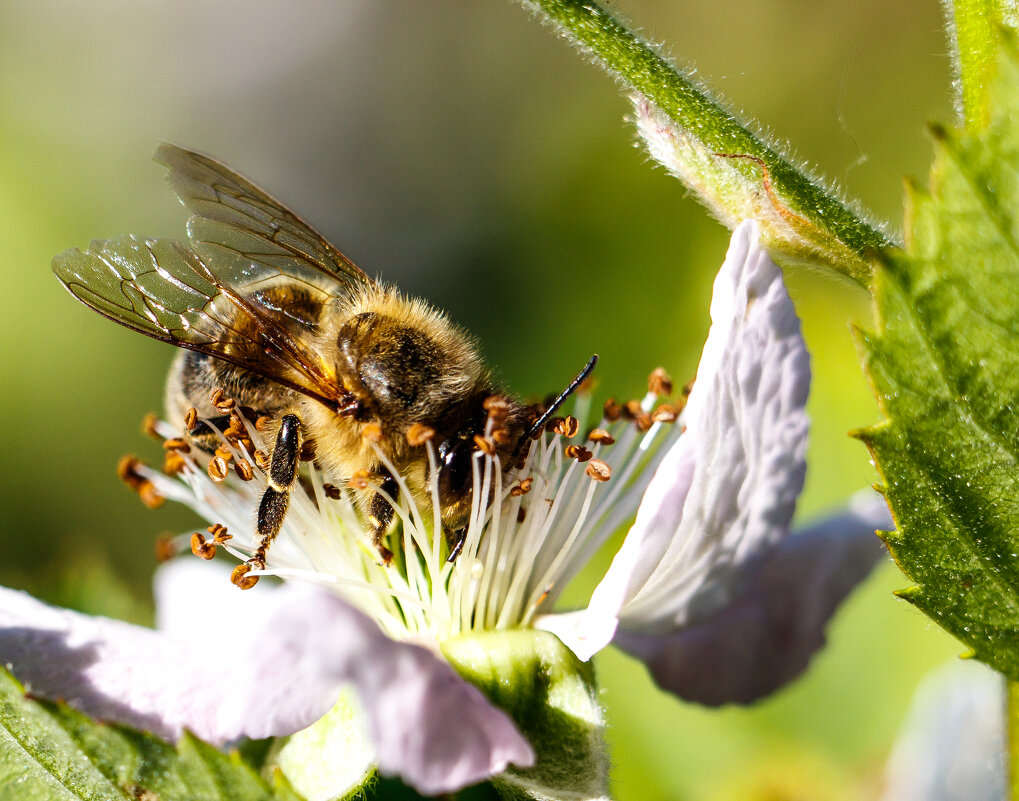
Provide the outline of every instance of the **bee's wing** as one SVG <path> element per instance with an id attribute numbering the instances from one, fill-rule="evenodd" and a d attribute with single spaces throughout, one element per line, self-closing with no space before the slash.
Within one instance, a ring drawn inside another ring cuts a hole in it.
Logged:
<path id="1" fill-rule="evenodd" d="M 253 184 L 212 158 L 168 144 L 161 144 L 154 155 L 155 160 L 169 168 L 168 180 L 183 204 L 192 214 L 187 226 L 188 235 L 195 249 L 209 266 L 226 282 L 236 286 L 253 280 L 287 276 L 317 287 L 329 296 L 343 297 L 373 283 L 368 276 L 298 216 Z"/>
<path id="2" fill-rule="evenodd" d="M 169 239 L 147 239 L 126 235 L 105 241 L 93 241 L 87 250 L 69 249 L 54 258 L 52 267 L 58 278 L 75 297 L 99 313 L 119 323 L 154 338 L 223 359 L 318 400 L 333 408 L 346 394 L 332 371 L 300 336 L 309 323 L 259 302 L 257 292 L 245 291 L 245 284 L 230 284 L 209 268 L 200 256 L 186 245 Z"/>

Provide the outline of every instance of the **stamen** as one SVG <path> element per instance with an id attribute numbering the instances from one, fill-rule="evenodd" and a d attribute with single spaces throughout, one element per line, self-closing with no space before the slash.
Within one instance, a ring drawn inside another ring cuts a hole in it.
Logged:
<path id="1" fill-rule="evenodd" d="M 197 425 L 198 417 L 197 409 L 194 407 L 189 407 L 185 414 L 184 421 L 185 429 L 190 432 L 194 430 Z"/>
<path id="2" fill-rule="evenodd" d="M 583 446 L 571 444 L 565 448 L 565 455 L 569 458 L 574 459 L 579 462 L 585 462 L 591 459 L 593 455 L 592 452 Z"/>
<path id="3" fill-rule="evenodd" d="M 553 429 L 554 433 L 558 434 L 566 438 L 572 438 L 579 432 L 579 421 L 574 416 L 568 416 L 564 418 L 557 418 Z"/>
<path id="4" fill-rule="evenodd" d="M 382 439 L 382 431 L 380 426 L 375 423 L 367 423 L 362 427 L 361 436 L 363 439 L 369 442 L 376 443 Z"/>
<path id="5" fill-rule="evenodd" d="M 600 428 L 596 428 L 588 434 L 588 439 L 594 443 L 608 446 L 615 443 L 615 439 L 606 431 Z"/>
<path id="6" fill-rule="evenodd" d="M 250 574 L 253 569 L 251 565 L 244 563 L 235 567 L 231 573 L 230 582 L 242 590 L 250 589 L 256 585 L 260 576 Z"/>
<path id="7" fill-rule="evenodd" d="M 586 468 L 585 473 L 594 480 L 601 482 L 607 482 L 611 478 L 612 472 L 610 467 L 604 462 L 599 459 L 592 458 Z"/>
<path id="8" fill-rule="evenodd" d="M 664 396 L 671 395 L 673 390 L 673 384 L 671 379 L 662 367 L 658 367 L 649 375 L 648 382 L 648 391 L 657 396 Z"/>
<path id="9" fill-rule="evenodd" d="M 210 560 L 214 558 L 216 553 L 216 545 L 215 541 L 208 541 L 201 532 L 195 532 L 191 537 L 191 549 L 193 554 L 205 560 Z"/>
<path id="10" fill-rule="evenodd" d="M 422 446 L 433 438 L 436 433 L 434 429 L 426 425 L 419 423 L 414 423 L 408 429 L 406 433 L 407 443 L 413 447 L 418 447 Z"/>

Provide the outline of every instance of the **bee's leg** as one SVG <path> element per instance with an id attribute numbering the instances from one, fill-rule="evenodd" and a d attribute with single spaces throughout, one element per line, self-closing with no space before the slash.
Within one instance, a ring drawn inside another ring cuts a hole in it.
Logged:
<path id="1" fill-rule="evenodd" d="M 296 415 L 288 414 L 282 417 L 280 426 L 270 460 L 268 475 L 268 486 L 264 492 L 258 508 L 257 521 L 257 546 L 255 555 L 245 563 L 260 570 L 265 568 L 267 550 L 281 529 L 288 507 L 291 489 L 297 479 L 301 442 L 300 420 Z"/>
<path id="2" fill-rule="evenodd" d="M 384 545 L 383 540 L 393 519 L 395 512 L 394 508 L 382 494 L 374 492 L 369 502 L 367 513 L 368 522 L 371 528 L 372 540 L 378 551 L 382 562 L 388 565 L 392 560 L 393 552 Z M 396 503 L 399 499 L 399 485 L 390 473 L 383 468 L 381 473 L 382 481 L 380 487 Z"/>
<path id="3" fill-rule="evenodd" d="M 467 534 L 467 525 L 458 529 L 444 532 L 449 550 L 449 554 L 446 561 L 453 564 L 460 555 L 464 546 Z"/>

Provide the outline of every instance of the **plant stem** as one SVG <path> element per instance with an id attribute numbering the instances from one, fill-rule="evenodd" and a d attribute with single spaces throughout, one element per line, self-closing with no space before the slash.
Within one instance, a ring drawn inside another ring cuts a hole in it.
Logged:
<path id="1" fill-rule="evenodd" d="M 1015 28 L 1019 13 L 1015 0 L 944 0 L 947 25 L 955 75 L 956 100 L 957 112 L 970 130 L 982 128 L 990 120 L 987 90 L 994 73 L 1002 30 Z"/>
<path id="2" fill-rule="evenodd" d="M 773 188 L 793 210 L 810 218 L 859 255 L 885 249 L 892 244 L 882 233 L 859 217 L 829 190 L 814 181 L 735 117 L 730 111 L 668 62 L 651 46 L 593 2 L 586 0 L 522 0 L 524 4 L 539 9 L 566 32 L 578 45 L 594 54 L 611 74 L 646 98 L 684 130 L 688 131 L 711 151 L 720 154 L 739 154 L 737 168 L 753 179 L 760 180 L 760 165 L 766 165 Z"/>
<path id="3" fill-rule="evenodd" d="M 1006 716 L 1005 724 L 1006 740 L 1006 774 L 1007 778 L 1006 797 L 1009 801 L 1019 801 L 1019 683 L 1006 680 L 1006 707 L 1004 711 Z"/>

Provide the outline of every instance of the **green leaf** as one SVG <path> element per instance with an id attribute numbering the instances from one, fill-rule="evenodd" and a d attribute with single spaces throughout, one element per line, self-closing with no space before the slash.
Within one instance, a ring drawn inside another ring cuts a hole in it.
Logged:
<path id="1" fill-rule="evenodd" d="M 907 252 L 891 258 L 876 276 L 877 333 L 860 335 L 865 364 L 888 420 L 859 434 L 873 452 L 899 529 L 885 539 L 898 564 L 915 585 L 900 594 L 973 650 L 971 654 L 1014 679 L 1019 678 L 1019 378 L 1019 104 L 1019 72 L 1014 44 L 1008 43 L 991 94 L 989 126 L 973 134 L 937 130 L 930 193 L 910 189 Z"/>
<path id="2" fill-rule="evenodd" d="M 67 800 L 116 801 L 301 801 L 278 772 L 271 785 L 236 754 L 227 754 L 186 734 L 175 747 L 153 736 L 118 726 L 97 723 L 65 705 L 33 700 L 10 674 L 0 669 L 0 801 L 60 801 Z"/>
<path id="3" fill-rule="evenodd" d="M 944 0 L 956 82 L 956 103 L 961 117 L 972 130 L 984 127 L 990 119 L 988 90 L 992 83 L 1002 31 L 1006 29 L 1016 30 L 1019 14 L 1015 0 Z"/>
<path id="4" fill-rule="evenodd" d="M 731 228 L 746 218 L 758 219 L 765 244 L 779 256 L 810 262 L 838 271 L 867 286 L 871 278 L 871 253 L 891 246 L 890 238 L 825 184 L 792 161 L 776 143 L 767 141 L 691 78 L 681 73 L 652 47 L 591 0 L 522 0 L 525 6 L 539 10 L 580 47 L 594 55 L 612 75 L 631 90 L 639 130 L 653 156 L 686 185 L 722 221 Z"/>
<path id="5" fill-rule="evenodd" d="M 442 642 L 442 652 L 463 677 L 477 686 L 498 706 L 511 716 L 536 753 L 536 764 L 530 769 L 510 768 L 491 782 L 504 799 L 515 801 L 584 801 L 608 797 L 608 757 L 603 739 L 604 721 L 591 664 L 582 662 L 552 634 L 534 630 L 511 630 L 473 633 Z"/>

